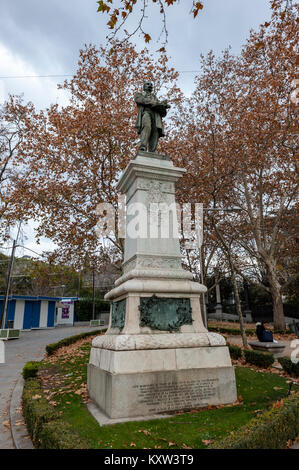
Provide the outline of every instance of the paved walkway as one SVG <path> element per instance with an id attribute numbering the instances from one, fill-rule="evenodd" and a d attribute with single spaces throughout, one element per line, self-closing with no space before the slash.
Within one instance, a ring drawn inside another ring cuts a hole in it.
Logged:
<path id="1" fill-rule="evenodd" d="M 13 449 L 14 447 L 10 429 L 9 416 L 9 406 L 12 392 L 17 382 L 21 375 L 22 369 L 25 363 L 31 360 L 41 360 L 45 353 L 45 345 L 55 342 L 66 337 L 93 330 L 94 329 L 87 326 L 79 327 L 59 327 L 54 329 L 42 330 L 34 330 L 20 333 L 20 338 L 16 340 L 5 341 L 5 352 L 6 360 L 5 364 L 0 364 L 0 449 Z"/>

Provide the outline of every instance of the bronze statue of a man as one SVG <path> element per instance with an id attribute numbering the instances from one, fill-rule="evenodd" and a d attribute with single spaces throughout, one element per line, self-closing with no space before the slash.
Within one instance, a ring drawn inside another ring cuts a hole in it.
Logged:
<path id="1" fill-rule="evenodd" d="M 152 93 L 153 85 L 150 81 L 146 81 L 143 87 L 144 91 L 135 95 L 135 101 L 138 107 L 138 114 L 135 127 L 140 135 L 140 150 L 154 152 L 156 152 L 159 137 L 165 136 L 161 117 L 166 117 L 167 110 L 171 106 L 165 101 L 159 101 L 157 97 Z"/>

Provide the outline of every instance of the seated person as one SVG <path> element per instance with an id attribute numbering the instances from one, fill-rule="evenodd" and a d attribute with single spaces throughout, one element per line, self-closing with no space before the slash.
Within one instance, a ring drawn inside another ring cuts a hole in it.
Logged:
<path id="1" fill-rule="evenodd" d="M 263 330 L 261 322 L 257 322 L 256 325 L 256 335 L 259 341 L 262 342 L 263 340 Z"/>
<path id="2" fill-rule="evenodd" d="M 260 342 L 276 342 L 273 338 L 273 333 L 265 328 L 266 323 L 263 320 L 260 324 L 260 322 L 256 323 L 256 334 Z"/>

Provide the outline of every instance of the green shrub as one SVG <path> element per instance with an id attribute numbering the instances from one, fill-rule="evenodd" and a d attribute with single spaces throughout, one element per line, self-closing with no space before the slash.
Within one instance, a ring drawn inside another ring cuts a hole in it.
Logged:
<path id="1" fill-rule="evenodd" d="M 210 448 L 219 449 L 285 449 L 288 440 L 293 440 L 299 435 L 299 393 L 284 400 L 283 405 L 273 408 L 254 419 L 247 425 L 230 434 L 228 437 L 211 445 Z"/>
<path id="2" fill-rule="evenodd" d="M 288 328 L 284 329 L 286 330 L 274 329 L 274 334 L 292 334 L 292 331 Z"/>
<path id="3" fill-rule="evenodd" d="M 63 420 L 49 403 L 44 396 L 40 382 L 37 378 L 31 378 L 25 381 L 22 401 L 23 413 L 28 430 L 35 448 L 66 449 L 84 448 L 87 445 L 81 439 L 79 434 L 73 429 L 71 425 Z"/>
<path id="4" fill-rule="evenodd" d="M 74 430 L 70 424 L 60 419 L 44 423 L 39 437 L 42 445 L 42 448 L 47 449 L 80 449 L 87 448 L 88 444 L 82 440 L 79 434 Z"/>
<path id="5" fill-rule="evenodd" d="M 23 413 L 30 436 L 35 447 L 41 447 L 40 434 L 42 428 L 45 423 L 58 418 L 58 415 L 53 408 L 50 406 L 43 393 L 39 380 L 35 378 L 27 379 L 24 385 L 22 407 L 23 405 Z"/>
<path id="6" fill-rule="evenodd" d="M 228 344 L 229 349 L 231 358 L 237 360 L 241 358 L 242 356 L 242 349 L 240 347 L 233 345 Z"/>
<path id="7" fill-rule="evenodd" d="M 92 331 L 83 333 L 65 338 L 55 343 L 52 343 L 46 346 L 46 351 L 48 355 L 52 355 L 54 352 L 62 347 L 67 346 L 76 342 L 81 339 L 101 333 L 105 332 L 107 330 L 94 330 Z"/>
<path id="8" fill-rule="evenodd" d="M 217 332 L 232 335 L 240 335 L 241 333 L 240 329 L 236 328 L 212 326 L 208 326 L 208 330 L 213 332 Z M 250 336 L 255 335 L 255 330 L 253 329 L 246 329 L 246 334 Z"/>
<path id="9" fill-rule="evenodd" d="M 289 357 L 280 357 L 279 356 L 278 361 L 281 365 L 282 366 L 284 371 L 288 373 L 290 375 L 297 377 L 299 377 L 299 361 L 296 365 Z"/>
<path id="10" fill-rule="evenodd" d="M 249 363 L 263 368 L 267 368 L 271 366 L 274 362 L 274 358 L 273 354 L 268 353 L 264 353 L 260 351 L 245 349 L 244 351 L 245 361 Z"/>
<path id="11" fill-rule="evenodd" d="M 38 368 L 39 370 L 40 363 L 35 361 L 30 361 L 32 362 L 27 362 L 24 367 L 22 373 L 24 380 L 26 380 L 29 378 L 33 378 L 37 376 Z"/>

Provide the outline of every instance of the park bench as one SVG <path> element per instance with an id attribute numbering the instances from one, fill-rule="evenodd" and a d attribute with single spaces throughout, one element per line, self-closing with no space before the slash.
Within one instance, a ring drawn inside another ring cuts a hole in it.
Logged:
<path id="1" fill-rule="evenodd" d="M 20 335 L 20 330 L 7 328 L 8 329 L 0 329 L 0 340 L 18 339 Z"/>
<path id="2" fill-rule="evenodd" d="M 97 319 L 95 320 L 90 320 L 90 326 L 103 326 L 105 325 L 105 321 L 103 320 Z"/>
<path id="3" fill-rule="evenodd" d="M 279 357 L 286 347 L 284 343 L 280 342 L 275 343 L 271 342 L 252 341 L 248 344 L 252 347 L 252 349 L 270 353 L 274 355 L 274 357 Z"/>

